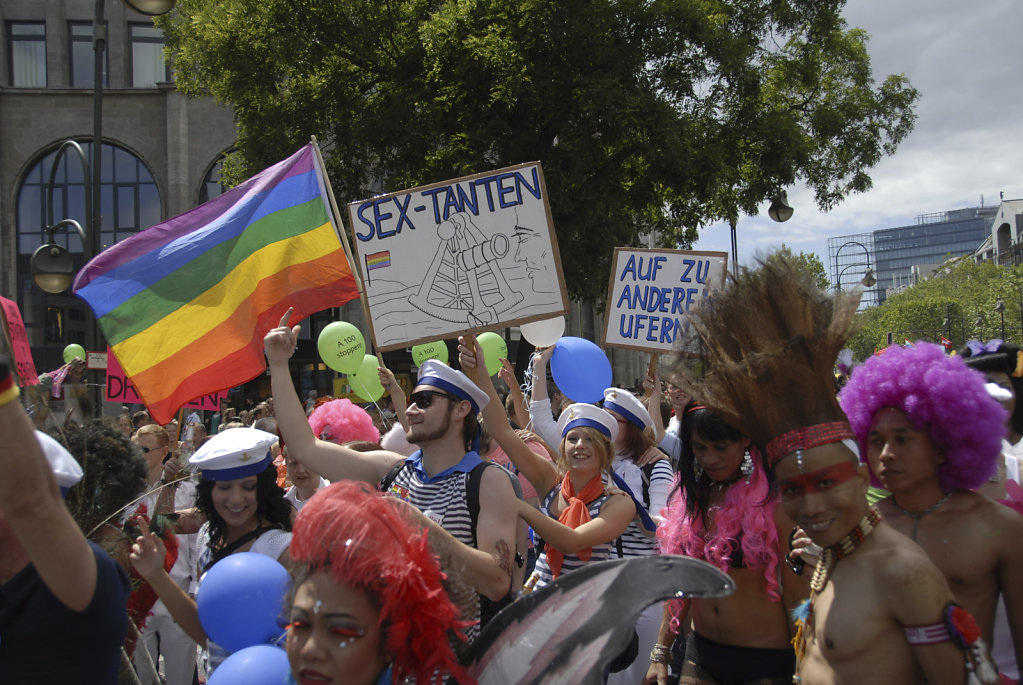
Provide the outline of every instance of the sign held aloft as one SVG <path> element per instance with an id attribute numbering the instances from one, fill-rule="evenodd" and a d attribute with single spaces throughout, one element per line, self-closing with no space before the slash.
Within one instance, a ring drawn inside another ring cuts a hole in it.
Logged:
<path id="1" fill-rule="evenodd" d="M 687 323 L 689 311 L 699 305 L 712 289 L 722 285 L 727 271 L 727 253 L 657 249 L 616 248 L 609 287 L 603 340 L 605 345 L 652 352 L 672 352 Z"/>
<path id="2" fill-rule="evenodd" d="M 354 256 L 362 274 L 371 335 L 378 351 L 385 351 L 470 333 L 547 319 L 566 313 L 568 305 L 560 259 L 541 166 L 533 162 L 376 197 L 347 205 L 353 233 Z"/>

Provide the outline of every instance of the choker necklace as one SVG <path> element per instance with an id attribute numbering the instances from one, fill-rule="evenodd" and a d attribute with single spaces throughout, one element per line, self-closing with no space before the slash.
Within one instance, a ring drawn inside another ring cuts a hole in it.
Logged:
<path id="1" fill-rule="evenodd" d="M 911 538 L 916 542 L 919 523 L 921 519 L 927 515 L 936 511 L 944 505 L 950 499 L 951 491 L 944 494 L 942 498 L 934 504 L 926 509 L 918 512 L 912 512 L 905 509 L 896 502 L 894 495 L 890 498 L 894 507 L 902 514 L 912 519 L 914 523 Z"/>
<path id="2" fill-rule="evenodd" d="M 851 554 L 866 538 L 881 521 L 881 517 L 878 511 L 872 507 L 853 530 L 837 543 L 823 550 L 811 580 L 811 590 L 816 593 L 820 593 L 826 584 L 834 565 L 838 560 Z"/>

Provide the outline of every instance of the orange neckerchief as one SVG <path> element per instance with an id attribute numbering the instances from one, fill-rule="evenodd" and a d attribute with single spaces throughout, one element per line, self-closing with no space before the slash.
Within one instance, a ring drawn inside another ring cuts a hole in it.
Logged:
<path id="1" fill-rule="evenodd" d="M 586 485 L 578 495 L 575 494 L 570 475 L 566 473 L 561 484 L 561 491 L 567 501 L 567 505 L 562 511 L 558 519 L 560 523 L 574 529 L 591 520 L 591 516 L 588 509 L 588 504 L 599 497 L 604 493 L 604 484 L 599 474 L 593 477 Z M 548 545 L 546 549 L 548 565 L 555 580 L 560 575 L 564 557 L 563 553 Z M 583 561 L 588 561 L 591 556 L 592 548 L 586 548 L 576 552 L 576 556 Z"/>

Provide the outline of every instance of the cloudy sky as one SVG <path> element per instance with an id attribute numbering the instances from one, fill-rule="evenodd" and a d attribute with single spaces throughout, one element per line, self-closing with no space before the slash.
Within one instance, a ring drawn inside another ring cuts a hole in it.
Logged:
<path id="1" fill-rule="evenodd" d="M 795 209 L 794 217 L 784 224 L 776 224 L 766 216 L 767 202 L 757 218 L 739 218 L 737 233 L 740 263 L 747 263 L 753 255 L 784 244 L 796 251 L 816 252 L 827 264 L 827 238 L 916 223 L 917 215 L 973 206 L 998 204 L 1000 191 L 1006 199 L 1023 198 L 1023 61 L 1019 56 L 1019 28 L 1023 19 L 1023 3 L 1017 0 L 849 0 L 844 13 L 849 25 L 865 29 L 871 36 L 868 48 L 877 82 L 892 73 L 904 73 L 920 92 L 915 129 L 902 143 L 894 156 L 886 158 L 872 170 L 873 190 L 851 196 L 829 213 L 823 215 L 814 204 L 812 192 L 799 186 L 789 189 L 789 202 Z M 705 227 L 695 249 L 731 251 L 728 224 Z"/>

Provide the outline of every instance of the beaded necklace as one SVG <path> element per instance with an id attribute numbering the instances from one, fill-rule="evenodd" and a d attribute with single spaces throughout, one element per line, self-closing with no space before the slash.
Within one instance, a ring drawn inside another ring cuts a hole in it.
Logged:
<path id="1" fill-rule="evenodd" d="M 800 683 L 799 667 L 804 656 L 806 647 L 804 630 L 811 620 L 814 602 L 818 594 L 823 591 L 838 560 L 847 556 L 860 546 L 866 538 L 882 520 L 881 515 L 875 508 L 871 507 L 855 528 L 837 543 L 823 550 L 819 558 L 810 582 L 811 592 L 809 599 L 803 602 L 793 613 L 796 618 L 797 632 L 792 642 L 796 652 L 797 662 L 796 673 L 793 677 L 793 683 Z"/>

